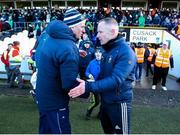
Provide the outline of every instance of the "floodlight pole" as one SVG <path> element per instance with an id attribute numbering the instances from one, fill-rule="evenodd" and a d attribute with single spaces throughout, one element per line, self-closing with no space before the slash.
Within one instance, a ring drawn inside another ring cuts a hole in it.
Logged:
<path id="1" fill-rule="evenodd" d="M 17 9 L 17 5 L 16 0 L 14 0 L 14 9 Z"/>
<path id="2" fill-rule="evenodd" d="M 33 4 L 33 0 L 29 1 L 31 2 L 31 9 L 33 9 L 34 5 Z"/>
<path id="3" fill-rule="evenodd" d="M 51 10 L 52 6 L 52 0 L 48 0 L 48 6 Z"/>

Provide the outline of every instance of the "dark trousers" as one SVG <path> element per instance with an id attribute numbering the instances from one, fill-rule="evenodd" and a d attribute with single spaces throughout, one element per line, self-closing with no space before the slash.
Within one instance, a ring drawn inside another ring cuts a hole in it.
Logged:
<path id="1" fill-rule="evenodd" d="M 168 74 L 169 68 L 170 67 L 166 68 L 165 68 L 154 66 L 154 72 L 153 81 L 153 85 L 157 85 L 158 81 L 162 79 L 162 84 L 161 82 L 162 86 L 167 86 L 165 85 L 166 83 L 166 79 Z"/>
<path id="2" fill-rule="evenodd" d="M 123 102 L 121 103 L 115 103 L 111 104 L 101 105 L 100 112 L 100 116 L 101 124 L 105 134 L 130 134 L 131 131 L 130 130 L 131 112 L 132 108 L 132 103 L 129 103 Z"/>
<path id="3" fill-rule="evenodd" d="M 153 71 L 151 66 L 151 62 L 149 61 L 145 61 L 147 62 L 146 73 L 146 77 L 150 76 L 149 75 L 149 70 L 152 76 L 153 75 Z"/>
<path id="4" fill-rule="evenodd" d="M 7 76 L 7 83 L 10 83 L 11 75 L 10 69 L 9 66 L 5 66 L 5 68 Z"/>
<path id="5" fill-rule="evenodd" d="M 81 79 L 85 80 L 86 78 L 85 73 L 86 69 L 84 68 L 80 68 L 80 70 L 79 74 Z"/>
<path id="6" fill-rule="evenodd" d="M 93 101 L 91 105 L 89 107 L 87 111 L 87 115 L 90 116 L 93 110 L 93 109 L 99 105 L 100 99 L 99 94 L 95 93 L 93 93 L 93 98 L 92 96 L 93 100 L 92 98 Z"/>
<path id="7" fill-rule="evenodd" d="M 48 111 L 40 112 L 39 125 L 39 134 L 71 134 L 71 128 L 69 118 L 69 109 L 67 108 L 63 108 L 61 109 L 50 111 Z"/>
<path id="8" fill-rule="evenodd" d="M 136 66 L 135 70 L 135 74 L 136 80 L 140 80 L 142 75 L 142 73 L 143 63 L 137 63 Z"/>
<path id="9" fill-rule="evenodd" d="M 12 69 L 11 66 L 9 71 L 10 75 L 11 79 L 10 77 L 10 83 L 9 84 L 10 86 L 14 86 L 14 82 L 17 76 L 18 87 L 21 88 L 23 87 L 23 84 L 22 75 L 20 71 L 20 67 L 18 65 L 17 67 L 13 67 Z"/>

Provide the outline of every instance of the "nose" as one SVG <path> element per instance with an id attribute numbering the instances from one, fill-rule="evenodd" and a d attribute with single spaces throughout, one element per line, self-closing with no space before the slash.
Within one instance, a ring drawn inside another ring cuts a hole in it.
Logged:
<path id="1" fill-rule="evenodd" d="M 97 33 L 96 38 L 100 39 L 99 38 L 99 33 Z"/>
<path id="2" fill-rule="evenodd" d="M 82 31 L 82 33 L 85 33 L 85 28 L 83 26 Z"/>

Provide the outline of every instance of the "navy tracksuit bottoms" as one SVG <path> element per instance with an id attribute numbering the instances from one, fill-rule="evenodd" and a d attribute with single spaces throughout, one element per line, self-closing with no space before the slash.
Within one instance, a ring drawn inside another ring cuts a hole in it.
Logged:
<path id="1" fill-rule="evenodd" d="M 39 134 L 71 134 L 71 128 L 69 118 L 69 109 L 67 108 L 63 108 L 61 109 L 50 111 L 42 111 L 40 112 L 39 125 Z"/>
<path id="2" fill-rule="evenodd" d="M 100 110 L 100 116 L 101 124 L 105 134 L 130 134 L 130 121 L 131 117 L 132 103 L 130 102 L 123 102 L 121 103 L 103 104 L 102 102 Z"/>

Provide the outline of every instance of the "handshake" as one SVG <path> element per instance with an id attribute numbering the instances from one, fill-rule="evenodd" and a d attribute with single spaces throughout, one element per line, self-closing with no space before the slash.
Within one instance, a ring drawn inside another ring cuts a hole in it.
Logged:
<path id="1" fill-rule="evenodd" d="M 68 92 L 69 97 L 74 98 L 75 98 L 85 93 L 85 81 L 79 78 L 75 79 L 79 82 L 79 85 L 69 91 L 69 94 Z"/>
<path id="2" fill-rule="evenodd" d="M 85 81 L 79 78 L 75 79 L 79 82 L 79 85 L 69 91 L 68 95 L 72 98 L 76 98 L 76 97 L 80 96 L 85 93 Z M 95 81 L 93 75 L 91 74 L 90 73 L 88 77 L 90 78 L 86 81 L 90 82 L 94 82 Z"/>

